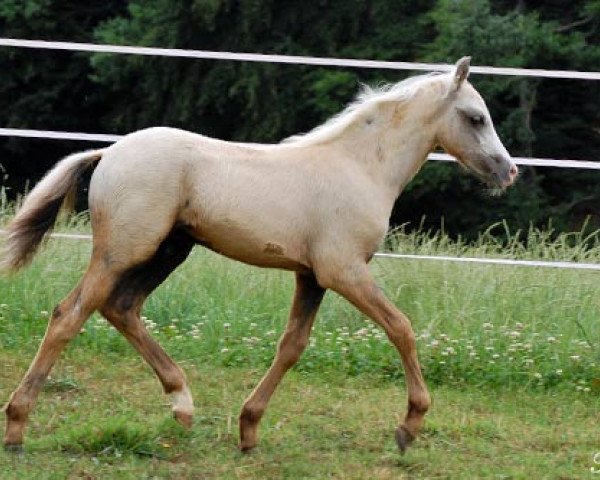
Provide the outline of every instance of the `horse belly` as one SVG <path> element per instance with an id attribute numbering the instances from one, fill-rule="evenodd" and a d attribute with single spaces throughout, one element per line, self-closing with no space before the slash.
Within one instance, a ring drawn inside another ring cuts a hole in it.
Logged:
<path id="1" fill-rule="evenodd" d="M 253 222 L 249 219 L 242 221 L 223 216 L 212 220 L 206 218 L 198 223 L 194 222 L 188 227 L 191 234 L 197 239 L 198 243 L 220 254 L 239 261 L 256 266 L 299 271 L 307 270 L 309 267 L 305 248 L 300 240 L 301 235 L 296 235 L 290 231 L 284 231 L 280 228 L 274 228 L 262 219 Z"/>
<path id="2" fill-rule="evenodd" d="M 308 217 L 306 180 L 293 162 L 275 162 L 263 158 L 239 159 L 203 152 L 202 159 L 193 164 L 190 176 L 190 201 L 186 209 L 181 212 L 181 221 L 188 226 L 201 244 L 228 257 L 253 265 L 294 270 L 308 269 L 307 248 L 310 221 Z"/>

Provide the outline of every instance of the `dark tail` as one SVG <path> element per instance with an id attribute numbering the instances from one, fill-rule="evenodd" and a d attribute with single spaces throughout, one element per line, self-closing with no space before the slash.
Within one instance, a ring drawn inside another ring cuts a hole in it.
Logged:
<path id="1" fill-rule="evenodd" d="M 8 226 L 5 233 L 6 236 L 0 256 L 0 271 L 15 271 L 25 266 L 31 261 L 43 239 L 51 230 L 54 225 L 60 209 L 68 195 L 76 188 L 78 180 L 85 171 L 100 160 L 105 150 L 92 150 L 71 155 L 62 160 L 51 170 L 45 176 L 26 197 L 22 206 Z"/>

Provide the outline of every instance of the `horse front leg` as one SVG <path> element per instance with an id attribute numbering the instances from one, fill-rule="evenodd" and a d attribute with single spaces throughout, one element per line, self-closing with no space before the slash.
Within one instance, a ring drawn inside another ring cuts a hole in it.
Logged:
<path id="1" fill-rule="evenodd" d="M 325 285 L 342 295 L 366 315 L 383 328 L 389 339 L 397 349 L 401 357 L 405 372 L 408 391 L 408 408 L 404 423 L 399 426 L 396 431 L 396 441 L 402 453 L 416 437 L 422 426 L 425 414 L 431 405 L 431 399 L 422 375 L 417 355 L 415 337 L 410 320 L 390 302 L 376 284 L 368 270 L 367 265 L 363 264 L 347 269 L 345 273 L 335 275 L 335 279 Z"/>
<path id="2" fill-rule="evenodd" d="M 312 273 L 308 274 L 296 273 L 296 288 L 292 307 L 286 329 L 279 342 L 275 358 L 271 366 L 256 388 L 245 401 L 239 418 L 240 438 L 240 447 L 242 451 L 247 451 L 256 446 L 258 439 L 258 426 L 268 403 L 277 386 L 285 374 L 299 359 L 307 344 L 315 317 L 325 292 L 318 284 Z"/>

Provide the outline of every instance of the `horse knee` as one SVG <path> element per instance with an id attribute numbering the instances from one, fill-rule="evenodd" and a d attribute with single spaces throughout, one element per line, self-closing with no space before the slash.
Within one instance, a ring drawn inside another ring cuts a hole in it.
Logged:
<path id="1" fill-rule="evenodd" d="M 405 350 L 411 350 L 416 349 L 416 337 L 409 320 L 405 316 L 401 315 L 388 321 L 386 332 L 391 342 L 395 345 L 399 345 Z"/>
<path id="2" fill-rule="evenodd" d="M 427 391 L 423 391 L 413 398 L 409 398 L 409 415 L 412 414 L 424 415 L 428 411 L 431 406 L 431 399 L 429 394 Z"/>
<path id="3" fill-rule="evenodd" d="M 264 406 L 253 405 L 246 403 L 243 407 L 239 417 L 240 424 L 255 424 L 259 422 L 263 415 L 264 411 Z"/>
<path id="4" fill-rule="evenodd" d="M 8 404 L 3 408 L 7 418 L 11 421 L 20 422 L 26 421 L 30 410 L 30 404 L 27 402 L 19 402 L 16 400 L 10 400 Z"/>
<path id="5" fill-rule="evenodd" d="M 306 348 L 308 344 L 308 337 L 303 335 L 286 333 L 278 347 L 278 354 L 280 361 L 282 361 L 286 368 L 289 368 L 298 362 L 303 352 Z"/>
<path id="6" fill-rule="evenodd" d="M 64 317 L 53 317 L 50 321 L 50 323 L 47 335 L 49 341 L 53 342 L 57 342 L 62 345 L 68 343 L 77 333 L 79 331 L 80 323 Z"/>
<path id="7" fill-rule="evenodd" d="M 288 354 L 292 357 L 299 357 L 308 345 L 309 340 L 307 336 L 298 334 L 292 338 L 286 346 L 288 350 Z M 298 360 L 298 358 L 295 359 Z"/>

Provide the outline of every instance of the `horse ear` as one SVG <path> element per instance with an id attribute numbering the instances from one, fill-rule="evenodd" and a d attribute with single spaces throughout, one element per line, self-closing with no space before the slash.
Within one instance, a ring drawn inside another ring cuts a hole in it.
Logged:
<path id="1" fill-rule="evenodd" d="M 454 75 L 454 79 L 455 89 L 458 90 L 461 86 L 464 81 L 469 75 L 470 62 L 471 58 L 470 56 L 465 56 L 458 60 L 455 66 Z"/>

